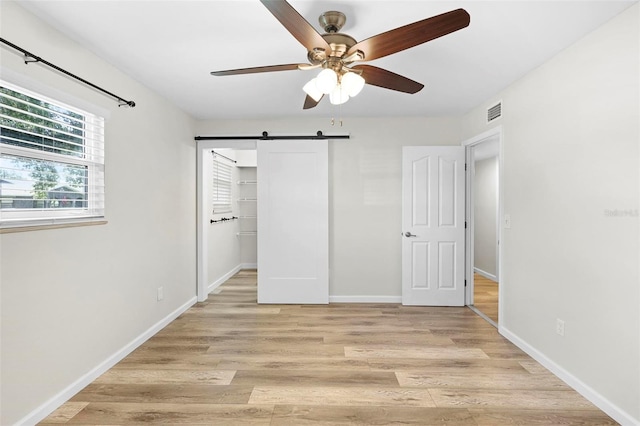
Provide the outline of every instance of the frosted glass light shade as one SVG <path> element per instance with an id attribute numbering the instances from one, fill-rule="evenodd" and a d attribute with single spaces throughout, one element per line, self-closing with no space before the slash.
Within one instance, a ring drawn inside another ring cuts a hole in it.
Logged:
<path id="1" fill-rule="evenodd" d="M 331 69 L 327 68 L 320 72 L 316 78 L 316 85 L 320 91 L 324 94 L 328 94 L 332 92 L 336 86 L 338 81 L 337 74 Z"/>
<path id="2" fill-rule="evenodd" d="M 349 97 L 348 93 L 346 91 L 341 85 L 337 85 L 334 89 L 330 94 L 330 103 L 334 105 L 339 105 L 344 103 L 348 101 Z"/>
<path id="3" fill-rule="evenodd" d="M 317 78 L 315 78 L 307 82 L 303 88 L 307 95 L 309 95 L 314 101 L 319 102 L 323 95 L 323 94 L 317 86 Z"/>
<path id="4" fill-rule="evenodd" d="M 353 72 L 348 72 L 341 77 L 341 84 L 343 88 L 351 98 L 360 93 L 364 86 L 365 82 L 364 78 L 357 74 Z"/>

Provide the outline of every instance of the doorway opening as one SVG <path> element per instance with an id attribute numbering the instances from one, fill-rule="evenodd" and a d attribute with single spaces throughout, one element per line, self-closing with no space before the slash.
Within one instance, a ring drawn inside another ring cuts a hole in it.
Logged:
<path id="1" fill-rule="evenodd" d="M 209 293 L 241 269 L 257 269 L 256 196 L 256 141 L 244 141 L 204 140 L 197 143 L 197 300 L 201 302 L 207 299 Z M 216 210 L 213 200 L 214 176 L 230 180 L 230 207 Z M 214 170 L 216 161 L 228 164 L 228 171 L 217 176 Z M 217 153 L 217 160 L 213 153 Z"/>
<path id="2" fill-rule="evenodd" d="M 500 242 L 501 232 L 500 221 L 502 208 L 501 199 L 501 183 L 500 172 L 502 163 L 501 158 L 502 130 L 500 126 L 462 143 L 466 148 L 467 176 L 467 239 L 466 279 L 467 283 L 467 305 L 478 314 L 497 328 L 500 322 L 502 306 L 500 302 L 504 283 L 501 283 L 501 251 Z"/>

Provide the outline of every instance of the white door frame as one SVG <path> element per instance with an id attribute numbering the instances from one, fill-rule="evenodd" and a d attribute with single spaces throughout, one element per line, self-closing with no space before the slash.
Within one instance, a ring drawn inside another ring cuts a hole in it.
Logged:
<path id="1" fill-rule="evenodd" d="M 210 207 L 206 206 L 204 202 L 207 198 L 205 193 L 204 176 L 204 164 L 205 158 L 210 158 L 204 154 L 209 152 L 213 149 L 239 149 L 243 150 L 256 149 L 256 140 L 202 140 L 197 142 L 196 188 L 197 208 L 197 227 L 196 231 L 197 251 L 197 281 L 196 294 L 198 302 L 206 301 L 208 294 L 208 288 L 209 284 L 207 279 L 208 263 L 208 238 L 205 238 L 205 230 L 207 229 Z"/>
<path id="2" fill-rule="evenodd" d="M 466 260 L 465 277 L 467 281 L 465 305 L 473 305 L 474 284 L 473 277 L 474 239 L 473 200 L 473 154 L 472 147 L 479 144 L 493 139 L 497 139 L 499 148 L 498 163 L 498 184 L 499 188 L 498 195 L 498 251 L 497 255 L 498 261 L 498 270 L 497 274 L 500 280 L 498 290 L 498 327 L 503 319 L 503 298 L 505 282 L 503 272 L 502 228 L 503 206 L 503 131 L 501 125 L 461 142 L 465 146 L 467 167 L 466 182 L 466 216 L 467 220 L 466 241 Z"/>

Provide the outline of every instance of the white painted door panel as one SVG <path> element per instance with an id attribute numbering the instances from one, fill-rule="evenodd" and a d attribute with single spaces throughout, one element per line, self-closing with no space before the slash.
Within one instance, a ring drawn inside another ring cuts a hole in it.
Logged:
<path id="1" fill-rule="evenodd" d="M 328 156 L 327 141 L 258 141 L 257 147 L 258 165 L 257 169 L 258 199 L 258 303 L 297 303 L 328 304 Z"/>
<path id="2" fill-rule="evenodd" d="M 464 173 L 465 153 L 463 147 L 417 146 L 403 148 L 402 279 L 402 299 L 404 305 L 457 306 L 464 306 L 464 244 L 465 184 Z"/>

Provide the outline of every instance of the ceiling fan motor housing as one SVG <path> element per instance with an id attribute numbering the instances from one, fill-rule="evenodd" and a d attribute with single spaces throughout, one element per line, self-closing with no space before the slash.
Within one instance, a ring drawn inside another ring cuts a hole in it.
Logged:
<path id="1" fill-rule="evenodd" d="M 320 15 L 319 22 L 322 28 L 328 33 L 335 33 L 339 32 L 346 22 L 346 16 L 342 12 L 336 11 L 327 11 Z"/>
<path id="2" fill-rule="evenodd" d="M 350 48 L 358 42 L 352 37 L 343 33 L 338 33 L 346 22 L 346 17 L 342 12 L 336 11 L 327 11 L 320 15 L 319 22 L 327 33 L 321 35 L 331 48 L 331 52 L 327 52 L 322 49 L 314 49 L 308 52 L 307 58 L 312 64 L 317 65 L 321 64 L 326 67 L 339 69 L 341 67 L 333 63 L 338 61 L 331 61 L 330 58 L 342 58 Z"/>
<path id="3" fill-rule="evenodd" d="M 328 33 L 321 35 L 331 47 L 331 52 L 326 52 L 322 49 L 315 49 L 308 52 L 308 60 L 313 64 L 321 64 L 330 57 L 342 58 L 349 49 L 358 42 L 352 37 L 346 34 L 340 33 Z"/>

